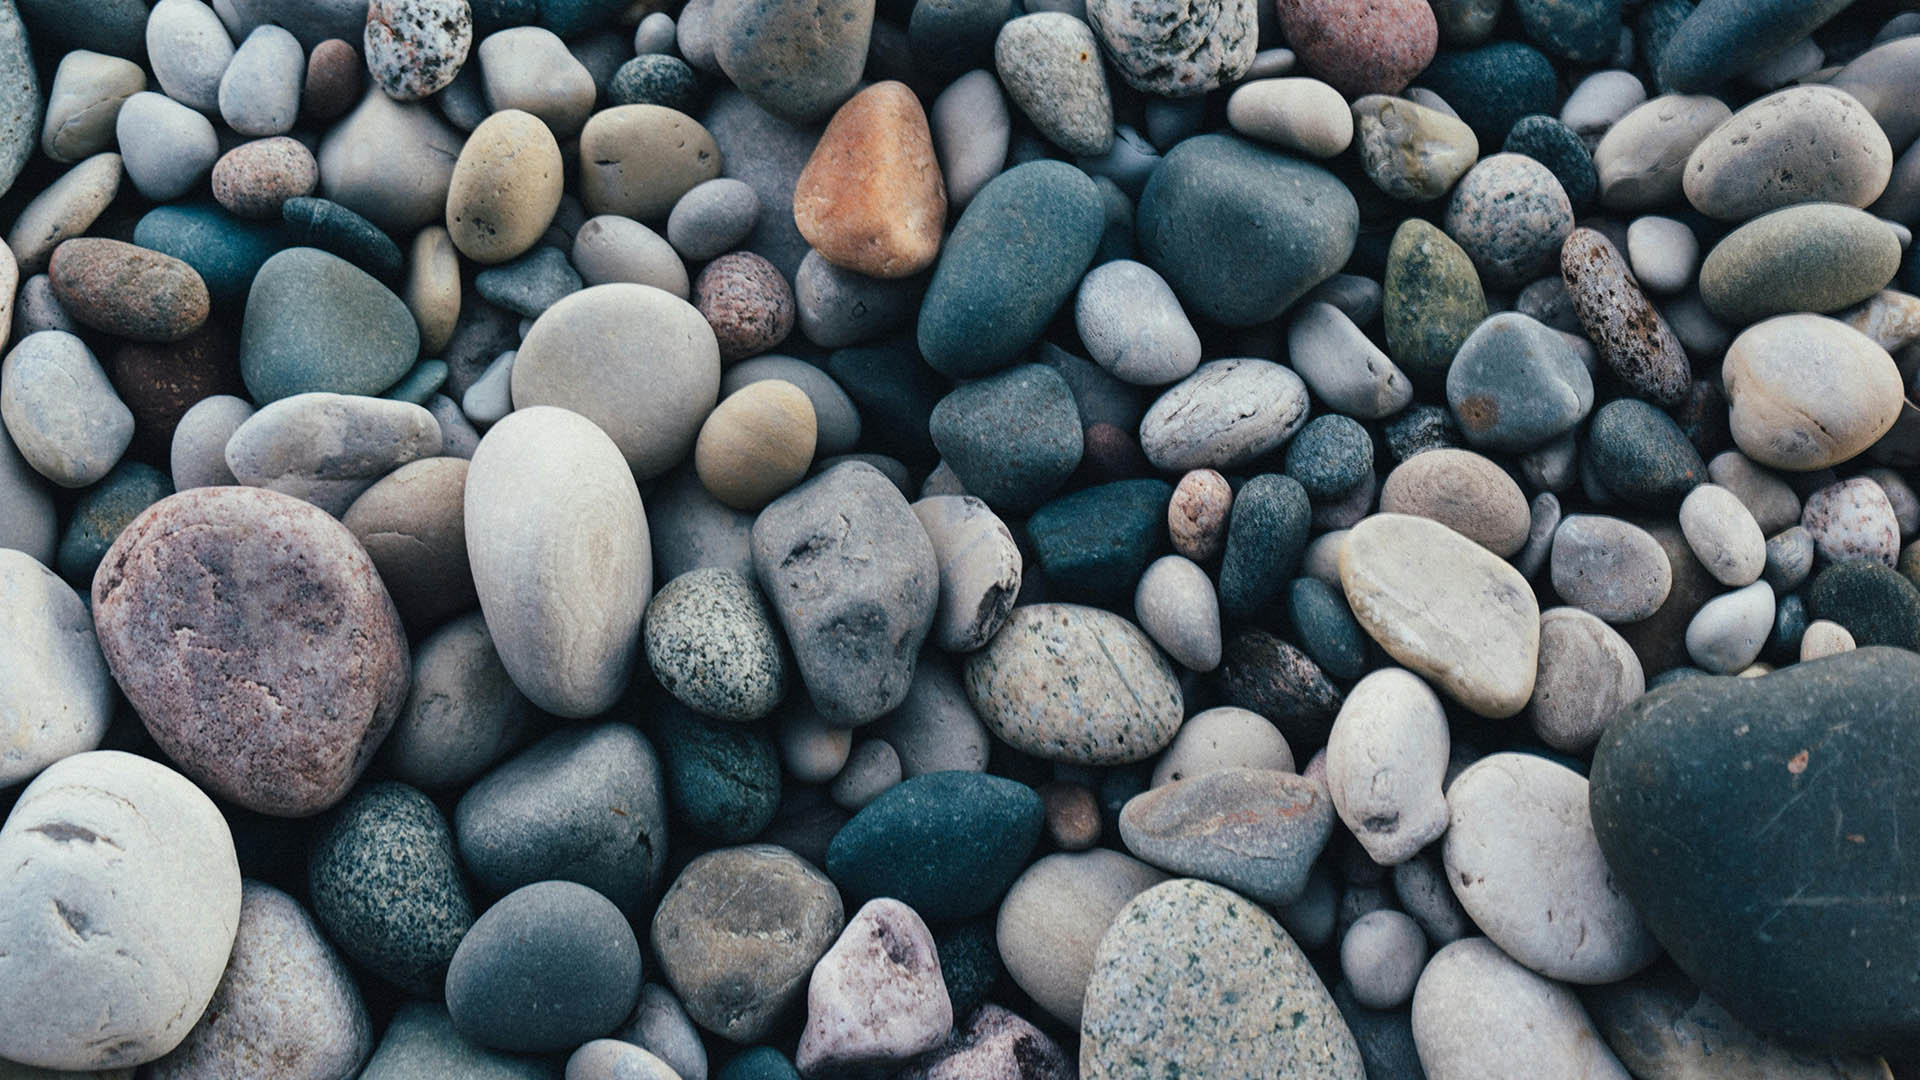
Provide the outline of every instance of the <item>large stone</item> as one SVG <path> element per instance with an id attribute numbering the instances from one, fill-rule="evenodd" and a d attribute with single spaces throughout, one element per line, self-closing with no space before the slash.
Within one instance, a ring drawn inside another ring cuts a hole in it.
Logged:
<path id="1" fill-rule="evenodd" d="M 1096 954 L 1081 1023 L 1080 1073 L 1089 1080 L 1109 1080 L 1145 1076 L 1286 1076 L 1309 1080 L 1361 1080 L 1365 1075 L 1357 1044 L 1305 954 L 1274 918 L 1255 903 L 1227 889 L 1189 878 L 1160 884 L 1134 897 L 1113 921 Z"/>
<path id="2" fill-rule="evenodd" d="M 821 959 L 810 977 L 807 1020 L 796 1054 L 796 1064 L 805 1076 L 818 1077 L 897 1067 L 941 1044 L 953 1026 L 954 1017 L 934 941 L 924 921 L 911 907 L 889 897 L 869 901 L 852 918 L 838 940 Z"/>
<path id="3" fill-rule="evenodd" d="M 134 434 L 134 416 L 117 395 L 100 363 L 80 338 L 64 330 L 44 330 L 26 335 L 0 362 L 0 418 L 18 455 L 37 473 L 65 489 L 89 486 L 104 477 L 125 452 Z"/>
<path id="4" fill-rule="evenodd" d="M 10 869 L 0 889 L 0 1001 L 0 1053 L 8 1060 L 47 1069 L 95 1070 L 144 1064 L 170 1052 L 186 1037 L 217 989 L 237 932 L 243 891 L 232 837 L 218 807 L 187 779 L 157 762 L 116 751 L 96 751 L 70 756 L 44 770 L 20 795 L 0 831 L 0 857 Z"/>
<path id="5" fill-rule="evenodd" d="M 1191 311 L 1230 326 L 1248 326 L 1277 317 L 1303 295 L 1339 270 L 1352 253 L 1358 229 L 1358 207 L 1347 187 L 1325 169 L 1231 136 L 1211 134 L 1185 140 L 1164 156 L 1149 179 L 1138 203 L 1137 236 L 1142 260 L 1161 274 Z"/>
<path id="6" fill-rule="evenodd" d="M 1730 325 L 1744 325 L 1772 315 L 1801 311 L 1831 313 L 1871 298 L 1890 282 L 1899 268 L 1902 253 L 1899 241 L 1885 222 L 1864 211 L 1834 203 L 1797 204 L 1768 212 L 1733 231 L 1709 252 L 1699 271 L 1700 298 L 1714 315 Z"/>
<path id="7" fill-rule="evenodd" d="M 1899 836 L 1920 827 L 1920 782 L 1914 758 L 1888 750 L 1904 738 L 1920 695 L 1920 658 L 1905 650 L 1870 646 L 1754 679 L 1683 679 L 1640 698 L 1611 723 L 1595 752 L 1590 798 L 1594 829 L 1614 879 L 1682 970 L 1734 1016 L 1761 1033 L 1810 1048 L 1907 1056 L 1920 1052 L 1920 1022 L 1906 1005 L 1920 986 L 1920 971 L 1908 960 L 1920 943 L 1920 917 L 1906 898 L 1920 888 L 1920 871 L 1901 853 Z"/>
<path id="8" fill-rule="evenodd" d="M 417 360 L 420 340 L 417 323 L 400 298 L 369 274 L 344 259 L 314 248 L 298 247 L 273 255 L 259 268 L 247 297 L 240 347 L 241 372 L 250 394 L 260 404 L 312 390 L 377 396 L 404 376 Z"/>
<path id="9" fill-rule="evenodd" d="M 1761 465 L 1796 471 L 1809 471 L 1839 464 L 1861 453 L 1895 425 L 1903 399 L 1902 377 L 1887 352 L 1859 331 L 1835 320 L 1803 312 L 1771 318 L 1744 331 L 1729 345 L 1723 369 L 1733 439 L 1745 455 Z"/>
<path id="10" fill-rule="evenodd" d="M 1712 130 L 1690 153 L 1684 174 L 1684 192 L 1694 207 L 1711 217 L 1738 221 L 1793 203 L 1817 201 L 1864 207 L 1880 196 L 1892 171 L 1893 151 L 1884 131 L 1859 100 L 1843 91 L 1821 85 L 1791 86 L 1755 101 Z"/>
<path id="11" fill-rule="evenodd" d="M 585 717 L 607 710 L 626 688 L 635 662 L 642 618 L 652 583 L 650 540 L 641 500 L 632 475 L 613 441 L 586 419 L 558 408 L 536 407 L 517 411 L 491 429 L 475 453 L 468 475 L 464 513 L 468 550 L 481 607 L 502 660 L 517 686 L 538 706 L 562 716 Z"/>
<path id="12" fill-rule="evenodd" d="M 558 1070 L 540 1059 L 502 1053 L 474 1045 L 458 1035 L 444 1005 L 411 1000 L 398 1008 L 375 1054 L 360 1075 L 360 1080 L 431 1080 L 436 1077 L 460 1076 L 468 1080 L 556 1080 Z"/>
<path id="13" fill-rule="evenodd" d="M 792 123 L 807 123 L 828 115 L 853 93 L 866 62 L 875 9 L 874 0 L 832 0 L 823 4 L 804 0 L 717 0 L 712 6 L 710 21 L 716 62 L 729 79 L 759 106 Z"/>
<path id="14" fill-rule="evenodd" d="M 1434 681 L 1444 693 L 1476 713 L 1497 718 L 1518 714 L 1532 694 L 1537 665 L 1539 609 L 1530 585 L 1510 564 L 1446 526 L 1426 518 L 1381 513 L 1363 521 L 1349 532 L 1339 554 L 1340 575 L 1347 600 L 1361 626 L 1397 661 Z"/>
<path id="15" fill-rule="evenodd" d="M 263 813 L 291 816 L 311 815 L 338 802 L 366 768 L 404 703 L 410 661 L 400 620 L 365 551 L 339 521 L 299 499 L 262 489 L 215 487 L 184 491 L 147 508 L 113 543 L 92 582 L 95 621 L 108 666 L 154 738 L 184 772 L 223 797 Z"/>
<path id="16" fill-rule="evenodd" d="M 0 787 L 23 782 L 62 758 L 97 748 L 107 732 L 115 704 L 114 688 L 96 638 L 91 615 L 81 597 L 49 569 L 23 551 L 0 547 Z"/>
<path id="17" fill-rule="evenodd" d="M 322 190 L 328 198 L 361 215 L 383 229 L 401 233 L 443 220 L 452 175 L 467 136 L 447 123 L 430 103 L 397 103 L 376 86 L 368 88 L 361 104 L 329 130 L 316 152 Z"/>
<path id="18" fill-rule="evenodd" d="M 892 710 L 905 698 L 920 645 L 931 628 L 939 596 L 939 572 L 931 542 L 900 491 L 875 468 L 859 461 L 832 467 L 769 505 L 754 522 L 752 544 L 755 575 L 785 630 L 799 672 L 816 708 L 829 720 L 849 726 L 869 722 Z"/>
<path id="19" fill-rule="evenodd" d="M 1030 788 L 1009 779 L 975 772 L 950 771 L 921 775 L 891 788 L 861 810 L 834 837 L 827 851 L 826 870 L 846 894 L 858 900 L 887 896 L 903 900 L 928 919 L 946 921 L 968 918 L 990 909 L 1019 872 L 1039 838 L 1043 815 L 1040 798 Z"/>
<path id="20" fill-rule="evenodd" d="M 1451 943 L 1431 957 L 1416 987 L 1411 1008 L 1412 1031 L 1421 1064 L 1429 1080 L 1473 1080 L 1484 1077 L 1561 1076 L 1592 1080 L 1629 1080 L 1629 1074 L 1609 1052 L 1572 990 L 1516 963 L 1485 937 L 1471 937 Z"/>

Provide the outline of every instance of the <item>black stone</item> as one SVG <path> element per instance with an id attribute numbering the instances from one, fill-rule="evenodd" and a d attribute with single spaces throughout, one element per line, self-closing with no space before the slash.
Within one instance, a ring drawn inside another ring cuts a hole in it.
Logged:
<path id="1" fill-rule="evenodd" d="M 1903 575 L 1874 560 L 1848 560 L 1828 567 L 1815 576 L 1809 595 L 1812 617 L 1832 621 L 1846 628 L 1859 646 L 1884 645 L 1920 650 L 1920 590 Z"/>
<path id="2" fill-rule="evenodd" d="M 855 904 L 880 896 L 896 898 L 930 921 L 967 919 L 991 909 L 1024 867 L 1044 824 L 1041 799 L 1030 787 L 1005 778 L 981 773 L 953 771 L 924 774 L 895 785 L 861 810 L 831 842 L 826 872 Z"/>
<path id="3" fill-rule="evenodd" d="M 1046 503 L 1030 516 L 1026 530 L 1033 541 L 1040 567 L 1060 598 L 1110 604 L 1131 598 L 1138 579 L 1150 562 L 1168 548 L 1166 513 L 1174 488 L 1163 480 L 1138 477 L 1083 489 Z"/>

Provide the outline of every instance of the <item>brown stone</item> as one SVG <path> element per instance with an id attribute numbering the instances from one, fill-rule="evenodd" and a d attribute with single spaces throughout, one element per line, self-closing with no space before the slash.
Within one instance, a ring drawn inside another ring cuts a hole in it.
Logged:
<path id="1" fill-rule="evenodd" d="M 777 268 L 765 258 L 749 252 L 733 252 L 711 261 L 692 285 L 693 304 L 713 329 L 723 361 L 729 362 L 764 353 L 786 339 L 795 324 L 796 304 L 791 286 Z"/>
<path id="2" fill-rule="evenodd" d="M 210 176 L 213 197 L 223 208 L 239 217 L 263 220 L 280 220 L 283 205 L 289 199 L 312 195 L 318 183 L 318 166 L 312 152 L 298 140 L 283 135 L 244 143 L 227 152 L 216 163 Z"/>
<path id="3" fill-rule="evenodd" d="M 158 745 L 184 773 L 211 792 L 246 808 L 280 816 L 309 816 L 337 803 L 361 775 L 401 709 L 409 685 L 410 665 L 405 633 L 372 561 L 344 525 L 307 502 L 260 488 L 210 487 L 181 492 L 149 507 L 119 535 L 94 576 L 92 595 L 96 630 L 110 670 Z"/>
<path id="4" fill-rule="evenodd" d="M 138 341 L 171 342 L 186 337 L 205 323 L 210 312 L 210 296 L 201 275 L 182 260 L 125 242 L 92 236 L 66 240 L 55 249 L 48 270 L 52 290 L 66 312 L 76 321 L 95 330 Z"/>
<path id="5" fill-rule="evenodd" d="M 904 83 L 889 81 L 869 86 L 842 105 L 831 119 L 798 180 L 794 194 L 794 216 L 800 232 L 823 257 L 837 266 L 877 278 L 903 278 L 929 267 L 938 256 L 948 203 L 926 116 L 915 94 Z"/>
<path id="6" fill-rule="evenodd" d="M 468 461 L 456 457 L 433 457 L 411 462 L 382 478 L 354 501 L 341 520 L 367 550 L 405 623 L 418 634 L 479 605 L 467 553 L 464 514 L 464 498 Z"/>
<path id="7" fill-rule="evenodd" d="M 1067 851 L 1079 851 L 1092 847 L 1100 837 L 1102 825 L 1099 805 L 1092 791 L 1086 785 L 1054 780 L 1036 789 L 1043 802 L 1045 830 L 1048 838 L 1057 848 Z"/>
<path id="8" fill-rule="evenodd" d="M 340 117 L 358 101 L 366 69 L 355 46 L 342 39 L 330 39 L 317 44 L 309 55 L 301 105 L 303 119 L 312 122 L 326 122 Z"/>
<path id="9" fill-rule="evenodd" d="M 174 432 L 181 418 L 197 402 L 214 395 L 247 396 L 238 370 L 238 353 L 229 331 L 221 323 L 210 321 L 188 336 L 171 343 L 125 343 L 108 355 L 105 369 L 117 393 L 134 415 L 136 423 L 131 451 L 136 457 L 165 466 L 169 461 Z"/>
<path id="10" fill-rule="evenodd" d="M 1603 362 L 1636 392 L 1665 407 L 1678 403 L 1688 392 L 1691 376 L 1689 360 L 1677 337 L 1638 286 L 1624 257 L 1605 235 L 1592 228 L 1575 228 L 1561 248 L 1561 271 L 1580 322 Z"/>
<path id="11" fill-rule="evenodd" d="M 1202 564 L 1218 556 L 1224 548 L 1228 516 L 1232 506 L 1233 492 L 1225 478 L 1214 469 L 1196 469 L 1185 474 L 1176 488 L 1168 508 L 1169 533 L 1175 553 Z"/>

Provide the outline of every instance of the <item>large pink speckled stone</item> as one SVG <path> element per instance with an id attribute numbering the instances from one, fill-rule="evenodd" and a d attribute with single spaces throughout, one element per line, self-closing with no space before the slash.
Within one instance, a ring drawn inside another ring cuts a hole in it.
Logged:
<path id="1" fill-rule="evenodd" d="M 1370 94 L 1397 94 L 1433 60 L 1438 43 L 1437 21 L 1428 0 L 1276 0 L 1277 13 L 1287 45 L 1295 51 L 1305 69 L 1333 86 L 1349 98 Z"/>
<path id="2" fill-rule="evenodd" d="M 398 714 L 409 686 L 409 653 L 399 617 L 367 553 L 343 524 L 306 501 L 260 488 L 208 487 L 175 494 L 140 513 L 112 545 L 95 576 L 92 590 L 95 627 L 110 670 L 155 740 L 184 773 L 214 794 L 255 811 L 282 816 L 314 815 L 340 800 L 364 770 Z"/>

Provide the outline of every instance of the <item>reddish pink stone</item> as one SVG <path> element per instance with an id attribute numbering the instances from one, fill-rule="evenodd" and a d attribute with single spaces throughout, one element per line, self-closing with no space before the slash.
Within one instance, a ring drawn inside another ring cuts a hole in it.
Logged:
<path id="1" fill-rule="evenodd" d="M 1427 0 L 1275 0 L 1284 37 L 1307 71 L 1327 82 L 1351 99 L 1368 94 L 1397 94 L 1432 61 L 1438 44 L 1438 24 Z"/>

